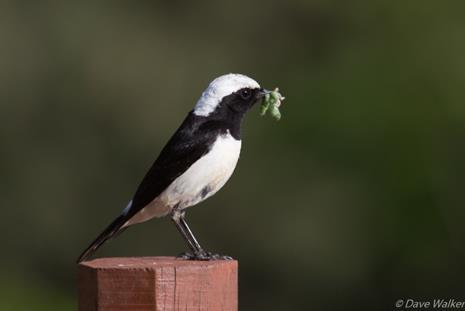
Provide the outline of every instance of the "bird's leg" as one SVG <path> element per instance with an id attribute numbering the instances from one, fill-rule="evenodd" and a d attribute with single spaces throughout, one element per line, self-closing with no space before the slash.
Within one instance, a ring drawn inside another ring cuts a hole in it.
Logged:
<path id="1" fill-rule="evenodd" d="M 190 229 L 185 219 L 185 212 L 177 210 L 174 211 L 171 216 L 172 221 L 175 223 L 176 227 L 183 237 L 192 251 L 194 255 L 188 254 L 181 256 L 187 259 L 195 259 L 206 260 L 210 259 L 207 253 L 203 249 L 200 245 Z"/>
<path id="2" fill-rule="evenodd" d="M 171 216 L 172 221 L 174 222 L 178 230 L 181 234 L 194 254 L 185 253 L 179 256 L 185 259 L 198 260 L 232 260 L 233 258 L 229 256 L 225 255 L 213 254 L 214 253 L 204 251 L 193 234 L 187 223 L 185 219 L 185 212 L 175 209 Z"/>
<path id="3" fill-rule="evenodd" d="M 188 237 L 188 238 L 194 245 L 196 249 L 196 256 L 204 256 L 207 254 L 206 253 L 200 245 L 199 243 L 193 234 L 185 219 L 184 214 L 180 219 L 180 223 L 182 227 L 183 227 Z"/>

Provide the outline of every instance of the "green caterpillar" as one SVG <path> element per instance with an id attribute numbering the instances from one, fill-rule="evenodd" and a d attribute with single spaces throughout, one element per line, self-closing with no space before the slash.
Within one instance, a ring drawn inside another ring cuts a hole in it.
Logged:
<path id="1" fill-rule="evenodd" d="M 285 98 L 279 93 L 279 89 L 277 88 L 274 90 L 269 92 L 265 95 L 260 107 L 260 116 L 264 116 L 268 110 L 270 114 L 270 115 L 277 120 L 280 120 L 281 116 L 281 114 L 279 110 L 281 103 Z"/>

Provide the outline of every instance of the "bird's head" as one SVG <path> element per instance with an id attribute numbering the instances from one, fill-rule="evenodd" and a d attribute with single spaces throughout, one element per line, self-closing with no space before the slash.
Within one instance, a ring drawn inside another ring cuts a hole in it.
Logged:
<path id="1" fill-rule="evenodd" d="M 261 100 L 268 91 L 262 89 L 256 81 L 242 74 L 226 74 L 215 79 L 211 82 L 198 101 L 193 111 L 194 115 L 207 117 L 216 115 L 220 116 L 231 115 L 235 115 L 241 117 L 257 102 Z"/>

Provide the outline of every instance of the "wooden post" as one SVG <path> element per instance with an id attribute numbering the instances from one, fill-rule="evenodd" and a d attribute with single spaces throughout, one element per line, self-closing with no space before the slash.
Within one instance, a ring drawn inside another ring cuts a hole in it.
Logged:
<path id="1" fill-rule="evenodd" d="M 178 259 L 171 257 L 140 257 L 138 258 L 105 258 L 88 261 L 79 264 L 78 279 L 78 287 L 79 311 L 100 311 L 147 310 L 160 311 L 183 310 L 238 311 L 238 285 L 237 272 L 238 264 L 236 260 L 202 261 L 194 261 Z"/>

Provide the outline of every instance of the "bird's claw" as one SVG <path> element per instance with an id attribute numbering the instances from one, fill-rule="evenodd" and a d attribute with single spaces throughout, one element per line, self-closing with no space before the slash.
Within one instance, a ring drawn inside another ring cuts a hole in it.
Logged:
<path id="1" fill-rule="evenodd" d="M 210 259 L 208 260 L 234 260 L 233 257 L 229 256 L 230 255 L 213 254 L 209 252 L 208 255 Z"/>
<path id="2" fill-rule="evenodd" d="M 219 260 L 233 260 L 232 256 L 216 254 L 209 252 L 202 252 L 198 254 L 188 253 L 190 252 L 184 252 L 176 257 L 181 259 L 188 260 L 198 260 L 202 261 Z"/>

